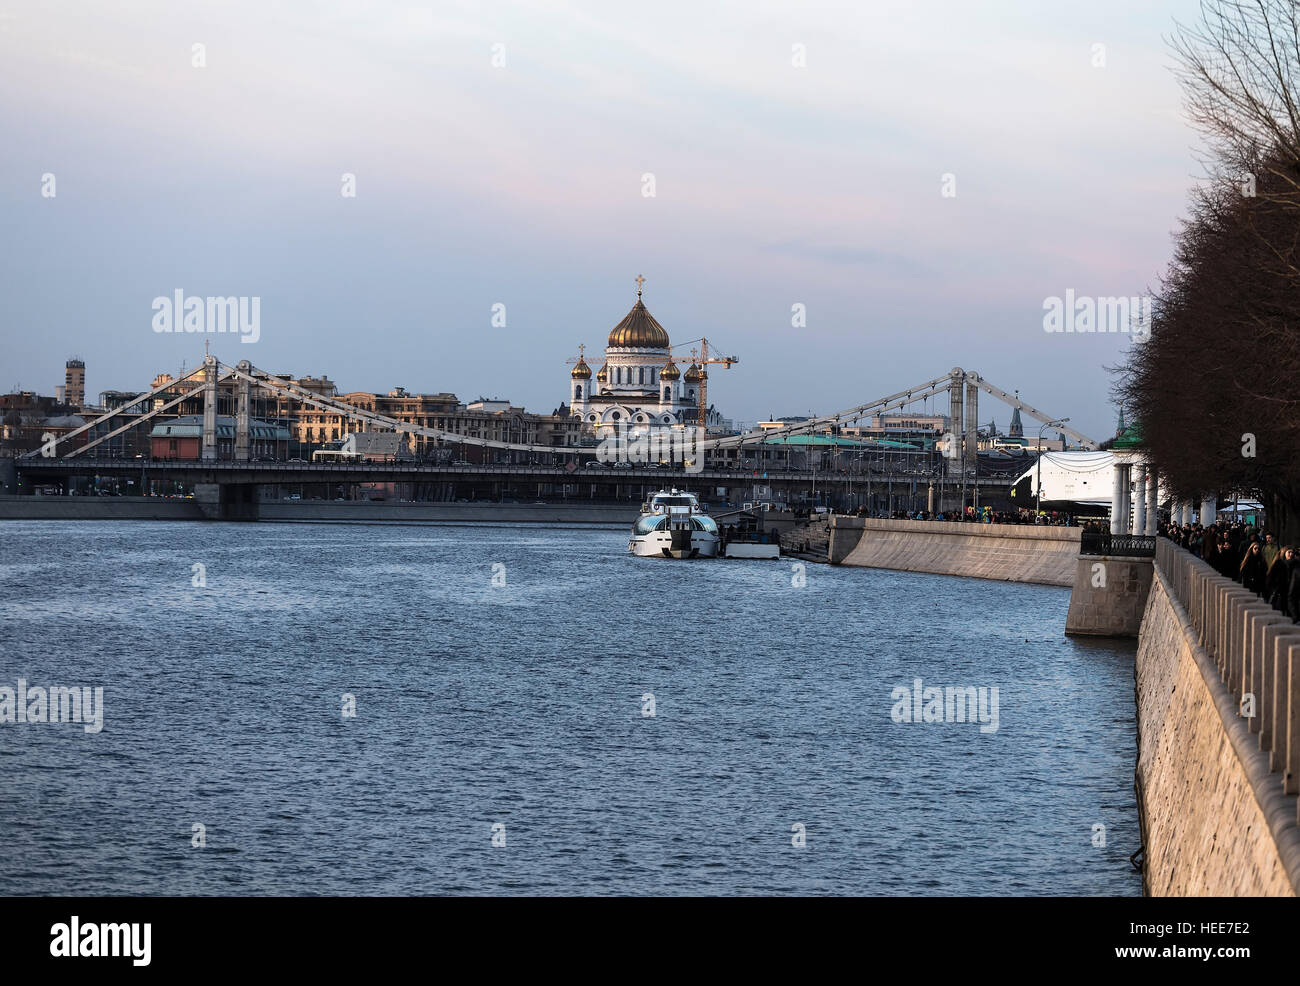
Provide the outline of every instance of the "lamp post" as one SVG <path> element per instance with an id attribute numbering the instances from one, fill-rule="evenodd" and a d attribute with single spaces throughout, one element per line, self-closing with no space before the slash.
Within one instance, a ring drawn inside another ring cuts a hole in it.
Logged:
<path id="1" fill-rule="evenodd" d="M 1042 444 L 1044 430 L 1048 427 L 1057 427 L 1069 421 L 1069 417 L 1046 422 L 1040 426 L 1038 451 L 1035 513 L 1036 513 L 1035 521 L 1037 525 L 1041 511 L 1040 507 L 1041 501 L 1041 465 L 1043 454 Z"/>

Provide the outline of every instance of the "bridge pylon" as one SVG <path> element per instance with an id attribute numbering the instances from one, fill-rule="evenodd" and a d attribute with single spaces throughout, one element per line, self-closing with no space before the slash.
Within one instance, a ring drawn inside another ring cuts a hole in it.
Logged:
<path id="1" fill-rule="evenodd" d="M 948 451 L 947 468 L 949 479 L 959 481 L 964 471 L 964 460 L 962 444 L 964 435 L 963 398 L 965 378 L 965 371 L 959 367 L 954 367 L 950 372 L 951 381 L 949 387 L 949 432 L 952 444 Z"/>
<path id="2" fill-rule="evenodd" d="M 966 382 L 964 414 L 964 448 L 963 463 L 968 475 L 976 475 L 978 467 L 978 414 L 979 374 L 968 371 L 965 376 Z"/>
<path id="3" fill-rule="evenodd" d="M 237 377 L 237 405 L 234 456 L 235 461 L 248 461 L 250 457 L 249 442 L 250 420 L 250 383 L 247 376 Z M 250 361 L 244 360 L 236 366 L 242 374 L 251 375 L 252 367 Z"/>
<path id="4" fill-rule="evenodd" d="M 204 394 L 201 457 L 203 461 L 216 461 L 218 457 L 217 444 L 218 370 L 218 360 L 214 355 L 208 354 L 204 356 Z"/>

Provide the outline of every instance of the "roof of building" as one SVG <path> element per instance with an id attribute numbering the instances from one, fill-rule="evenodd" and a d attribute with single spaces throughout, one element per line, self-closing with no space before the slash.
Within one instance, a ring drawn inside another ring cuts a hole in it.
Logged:
<path id="1" fill-rule="evenodd" d="M 660 371 L 659 376 L 661 380 L 678 379 L 680 376 L 680 372 L 676 365 L 670 359 Z"/>
<path id="2" fill-rule="evenodd" d="M 399 456 L 409 452 L 407 436 L 403 433 L 382 431 L 380 432 L 367 432 L 349 433 L 342 441 L 341 446 L 361 455 L 388 455 Z"/>
<path id="3" fill-rule="evenodd" d="M 188 415 L 154 425 L 150 433 L 150 437 L 202 437 L 203 419 L 201 415 Z M 280 425 L 250 418 L 249 431 L 250 438 L 281 441 L 288 441 L 290 437 L 288 429 Z M 216 423 L 216 434 L 222 438 L 233 438 L 235 434 L 235 418 L 231 416 L 218 416 Z"/>
<path id="4" fill-rule="evenodd" d="M 631 310 L 611 331 L 608 338 L 608 347 L 616 348 L 669 349 L 670 343 L 668 333 L 648 311 L 642 302 L 638 290 L 638 300 Z"/>
<path id="5" fill-rule="evenodd" d="M 1123 449 L 1143 448 L 1145 444 L 1139 422 L 1134 422 L 1133 424 L 1125 427 L 1112 443 L 1112 448 Z"/>
<path id="6" fill-rule="evenodd" d="M 801 446 L 822 446 L 855 447 L 866 446 L 873 443 L 852 439 L 822 435 L 790 435 L 788 436 L 774 436 L 763 439 L 763 443 L 770 445 L 775 444 Z"/>
<path id="7" fill-rule="evenodd" d="M 571 377 L 576 378 L 589 379 L 592 375 L 592 371 L 584 359 L 580 358 L 578 362 L 571 372 Z"/>

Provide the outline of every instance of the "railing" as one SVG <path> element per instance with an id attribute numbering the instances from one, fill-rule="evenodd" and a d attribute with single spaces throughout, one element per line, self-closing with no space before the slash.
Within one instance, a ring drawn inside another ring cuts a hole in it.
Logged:
<path id="1" fill-rule="evenodd" d="M 1278 773 L 1283 795 L 1300 794 L 1300 715 L 1295 710 L 1300 709 L 1300 627 L 1285 614 L 1268 605 L 1262 597 L 1216 572 L 1211 566 L 1166 538 L 1158 539 L 1154 565 L 1185 612 L 1196 638 L 1218 671 L 1218 675 L 1251 733 L 1258 734 L 1258 748 L 1268 755 L 1268 770 Z"/>
<path id="2" fill-rule="evenodd" d="M 1084 531 L 1081 536 L 1080 554 L 1094 556 L 1137 557 L 1153 557 L 1156 552 L 1156 537 L 1140 535 L 1118 535 L 1107 532 L 1092 532 Z"/>

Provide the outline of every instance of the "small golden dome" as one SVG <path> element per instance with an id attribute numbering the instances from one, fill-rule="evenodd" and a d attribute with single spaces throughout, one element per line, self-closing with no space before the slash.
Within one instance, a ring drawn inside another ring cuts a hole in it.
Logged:
<path id="1" fill-rule="evenodd" d="M 684 378 L 685 382 L 696 382 L 700 380 L 702 375 L 700 368 L 694 363 L 692 363 L 686 372 Z"/>
<path id="2" fill-rule="evenodd" d="M 590 367 L 586 364 L 584 360 L 580 358 L 579 362 L 576 364 L 571 372 L 571 378 L 590 379 L 592 375 Z"/>
<path id="3" fill-rule="evenodd" d="M 596 375 L 597 382 L 606 382 L 608 378 L 608 365 L 604 364 Z"/>
<path id="4" fill-rule="evenodd" d="M 660 371 L 659 376 L 661 380 L 675 380 L 680 378 L 680 372 L 674 363 L 670 360 Z"/>

